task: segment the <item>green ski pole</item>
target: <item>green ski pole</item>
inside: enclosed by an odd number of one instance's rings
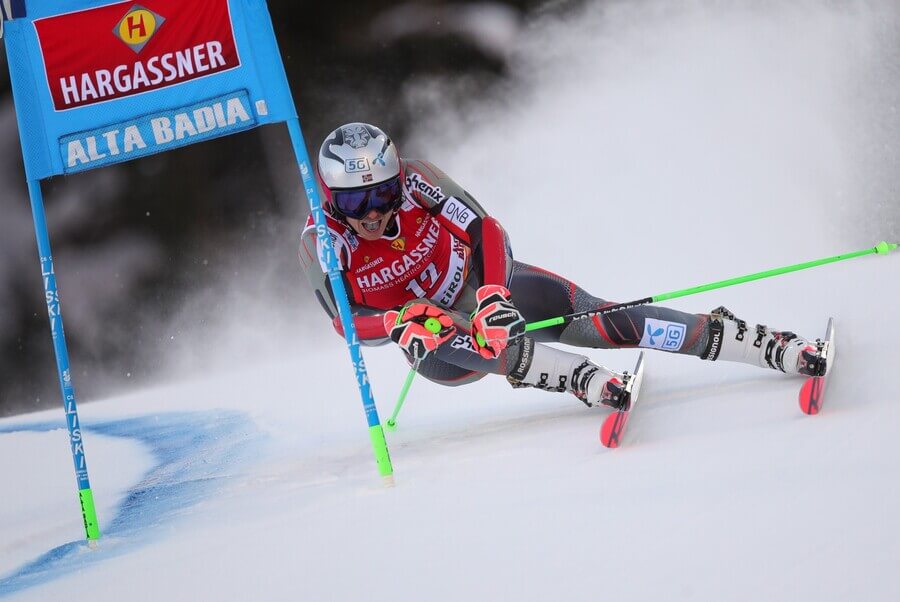
[[[396,419],[404,403],[412,383],[421,360],[416,360],[410,370],[399,395],[393,413],[386,423],[386,428],[390,431],[396,430]],[[440,331],[442,327],[439,321],[434,318],[428,318],[424,324],[428,331],[436,334]]]
[[[410,370],[406,378],[400,393],[393,412],[390,418],[387,420],[386,425],[387,430],[392,431],[396,430],[396,419],[402,407],[415,376],[418,366],[419,361],[416,361],[414,365]]]
[[[531,331],[562,324],[566,324],[579,319],[588,319],[643,305],[691,295],[802,270],[872,254],[887,255],[899,246],[895,243],[889,243],[882,241],[873,247],[862,250],[760,272],[660,294],[629,302],[612,305],[605,308],[575,313],[530,323],[526,325],[526,331]]]
[[[611,305],[604,308],[575,313],[530,323],[526,325],[526,332],[569,323],[577,320],[593,318],[644,305],[687,296],[771,277],[872,254],[885,255],[898,248],[898,244],[882,241],[873,247],[857,251],[769,270],[660,294],[628,302]],[[394,420],[401,407],[413,375],[414,371],[408,377],[400,399],[390,422]],[[484,346],[484,340],[479,334],[476,339],[479,345]]]

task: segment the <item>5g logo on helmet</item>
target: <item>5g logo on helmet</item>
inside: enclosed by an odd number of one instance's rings
[[[354,158],[345,160],[344,164],[346,173],[351,173],[366,172],[370,171],[369,164],[367,158],[364,157],[360,158]]]

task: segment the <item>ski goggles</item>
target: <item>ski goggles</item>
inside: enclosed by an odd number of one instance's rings
[[[363,219],[370,211],[374,210],[380,213],[385,214],[398,208],[402,203],[402,187],[399,176],[364,189],[344,190],[332,190],[332,201],[337,210],[345,216],[357,220]]]

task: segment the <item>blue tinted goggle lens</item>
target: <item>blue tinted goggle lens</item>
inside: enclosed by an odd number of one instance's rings
[[[362,219],[372,210],[382,213],[386,213],[399,207],[402,201],[402,197],[400,179],[397,177],[369,188],[345,191],[333,191],[333,200],[338,210],[346,216],[355,219]]]

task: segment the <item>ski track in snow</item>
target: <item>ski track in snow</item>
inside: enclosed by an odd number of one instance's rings
[[[117,556],[128,553],[170,532],[170,526],[184,512],[214,495],[243,464],[257,453],[264,438],[243,413],[229,411],[176,412],[95,423],[84,429],[88,441],[95,434],[136,440],[149,447],[157,464],[138,483],[130,487],[112,519],[104,525],[99,549],[90,550],[85,540],[70,542],[55,548],[0,578],[0,597],[42,584]],[[60,429],[58,422],[0,425],[0,435],[21,432],[46,432]]]

